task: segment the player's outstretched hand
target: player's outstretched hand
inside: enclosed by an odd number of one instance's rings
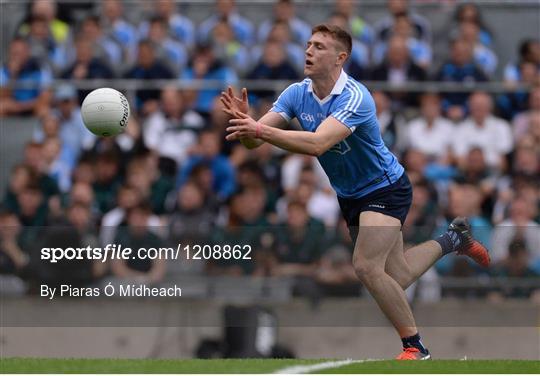
[[[248,138],[252,139],[256,139],[261,137],[262,125],[246,114],[241,112],[237,112],[238,118],[236,118],[229,120],[229,124],[232,124],[225,130],[230,133],[225,138],[230,141],[235,140],[239,140]]]
[[[221,92],[220,100],[224,106],[223,111],[234,118],[240,118],[239,113],[247,114],[249,110],[249,104],[247,90],[246,88],[243,88],[241,92],[241,97],[236,97],[233,90],[231,86],[228,86],[227,91]]]

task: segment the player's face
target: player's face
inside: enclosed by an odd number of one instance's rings
[[[313,34],[307,44],[305,64],[304,69],[304,73],[307,77],[314,78],[327,75],[333,67],[335,67],[338,60],[338,52],[336,47],[336,41],[326,34],[318,32],[318,33]]]

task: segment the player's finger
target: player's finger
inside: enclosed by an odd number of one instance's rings
[[[225,99],[226,100],[230,103],[232,103],[233,98],[228,94],[226,92],[222,92],[221,98]]]
[[[238,132],[233,132],[235,133],[232,133],[226,136],[226,140],[233,141],[231,140],[236,140],[240,138]]]
[[[234,117],[236,117],[236,115],[234,111],[229,108],[224,107],[222,110],[226,113]]]
[[[226,131],[230,133],[242,133],[247,132],[250,130],[244,125],[238,125],[236,126],[230,126],[226,128]]]
[[[232,97],[230,98],[234,98],[235,96],[233,89],[231,86],[228,86],[228,94]]]
[[[234,125],[241,125],[245,123],[245,121],[246,120],[242,119],[234,118],[236,119],[231,119],[229,120],[229,124]]]
[[[240,119],[242,118],[239,114],[241,113],[236,109],[237,108],[230,103],[229,103],[222,101],[222,102],[224,105],[225,106],[221,109],[230,115],[234,118]]]
[[[242,90],[242,101],[247,103],[248,99],[247,90],[245,87]]]
[[[235,112],[227,108],[222,108],[222,111],[233,117],[237,117],[236,116]]]
[[[222,108],[222,110],[231,116],[237,118],[236,113],[235,115],[233,108],[232,110],[229,106],[225,106],[225,104]]]
[[[228,108],[232,108],[232,106],[231,102],[227,99],[223,97],[220,97],[220,101]]]
[[[249,115],[248,115],[242,112],[238,111],[237,110],[238,116],[239,117],[243,119],[245,119],[249,118]]]

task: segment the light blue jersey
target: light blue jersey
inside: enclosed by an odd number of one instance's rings
[[[350,129],[351,135],[327,151],[318,158],[338,196],[344,198],[360,198],[376,190],[394,183],[400,178],[404,171],[397,159],[386,147],[381,137],[374,100],[366,87],[355,80],[342,71],[340,76],[330,94],[322,100],[317,97],[313,91],[311,79],[306,79],[299,83],[292,84],[278,97],[271,110],[278,113],[289,121],[296,117],[305,131],[315,132],[318,127],[327,117],[331,116],[338,120]]]

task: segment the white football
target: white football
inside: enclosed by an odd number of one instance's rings
[[[106,137],[116,135],[123,132],[127,126],[130,113],[129,103],[124,95],[120,92],[111,88],[100,88],[89,93],[84,100],[81,107],[82,118],[85,125],[91,132],[97,135]]]

